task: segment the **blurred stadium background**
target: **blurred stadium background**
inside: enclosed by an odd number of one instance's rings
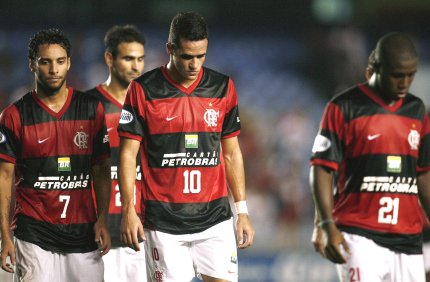
[[[319,281],[336,281],[334,267],[314,252],[310,242],[313,222],[313,206],[308,183],[308,161],[313,141],[325,103],[337,92],[363,80],[367,57],[378,38],[386,32],[401,31],[409,33],[418,45],[421,61],[412,92],[423,98],[430,106],[430,50],[430,26],[428,22],[430,4],[429,0],[304,0],[300,1],[282,0],[219,0],[215,1],[185,0],[178,1],[170,0],[73,0],[35,0],[31,1],[1,0],[0,5],[0,110],[33,88],[33,78],[28,69],[27,46],[29,37],[40,28],[57,27],[63,29],[72,41],[72,68],[68,78],[68,84],[78,89],[86,90],[108,78],[103,56],[103,34],[112,24],[136,24],[146,36],[146,71],[168,62],[165,48],[170,20],[177,11],[196,10],[206,17],[210,30],[210,41],[206,66],[233,76],[238,93],[243,127],[240,140],[246,163],[248,204],[256,232],[255,246],[239,252],[240,268],[240,281]],[[0,280],[5,282],[6,275],[2,272]]]

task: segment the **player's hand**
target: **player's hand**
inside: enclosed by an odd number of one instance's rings
[[[342,247],[348,256],[351,254],[348,246],[342,234],[333,222],[324,226],[324,230],[327,237],[327,243],[325,247],[325,257],[331,261],[337,264],[342,264],[346,262],[346,260],[341,249]]]
[[[95,237],[95,241],[96,241],[99,247],[99,250],[102,256],[107,254],[111,248],[111,238],[107,227],[106,220],[104,217],[99,217],[94,226]]]
[[[238,245],[240,249],[246,248],[252,245],[253,244],[254,236],[255,232],[252,226],[250,219],[248,215],[249,214],[238,214],[236,223],[237,239]]]
[[[146,240],[144,232],[143,226],[140,219],[134,210],[132,210],[125,212],[123,211],[120,231],[121,233],[121,241],[128,246],[136,251],[140,251],[139,238]]]
[[[12,273],[14,272],[14,268],[12,268],[16,265],[15,248],[14,244],[10,238],[3,238],[1,241],[1,260],[2,266],[1,264],[2,269],[8,272]],[[8,263],[7,260],[8,257],[10,257],[11,264]]]
[[[322,228],[317,226],[314,226],[313,232],[311,240],[313,244],[315,251],[319,253],[324,257],[326,257],[325,253],[325,249],[324,238],[325,234]]]

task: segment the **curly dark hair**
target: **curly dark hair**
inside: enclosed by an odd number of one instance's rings
[[[71,55],[71,45],[69,39],[65,36],[63,32],[56,28],[52,28],[48,29],[44,29],[39,31],[31,37],[28,46],[28,57],[32,62],[37,58],[38,54],[38,49],[40,45],[49,44],[57,44],[63,47],[66,51],[68,57],[72,56]]]
[[[116,58],[118,51],[118,45],[121,43],[126,42],[128,43],[135,42],[139,43],[143,45],[145,44],[145,38],[143,34],[138,30],[136,26],[128,24],[126,25],[116,25],[110,28],[106,33],[104,39],[104,44],[107,52],[112,54],[113,58]]]
[[[169,34],[168,43],[172,44],[175,49],[180,48],[180,40],[184,39],[192,41],[197,41],[205,39],[208,39],[209,34],[207,24],[204,18],[199,14],[195,12],[181,12],[174,16],[171,22]]]

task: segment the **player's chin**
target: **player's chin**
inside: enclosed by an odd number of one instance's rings
[[[405,98],[407,96],[407,92],[398,92],[394,94],[395,99],[398,100]]]
[[[58,91],[62,86],[64,84],[64,80],[46,80],[45,82],[44,80],[44,85],[47,90],[54,92]]]
[[[199,72],[197,71],[188,71],[186,74],[188,78],[195,79],[198,77]]]
[[[141,75],[139,74],[132,74],[127,76],[127,80],[130,82],[135,79],[139,77]]]

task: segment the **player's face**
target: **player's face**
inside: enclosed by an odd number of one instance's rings
[[[67,52],[61,45],[55,44],[44,44],[39,46],[37,58],[32,62],[30,62],[30,69],[35,75],[36,82],[37,86],[40,90],[44,91],[46,95],[53,95],[59,91],[65,84],[66,76],[70,66],[70,57],[67,56]]]
[[[413,81],[415,74],[417,70],[418,60],[417,58],[411,59],[400,59],[395,61],[390,64],[382,64],[376,72],[376,84],[384,99],[389,102],[396,101],[405,97],[406,96]]]
[[[117,55],[114,59],[111,53],[106,53],[106,61],[110,69],[110,72],[113,78],[117,80],[122,86],[126,88],[132,80],[136,78],[141,75],[144,69],[144,46],[137,42],[123,42],[118,45]]]
[[[182,84],[187,86],[192,84],[196,80],[201,69],[204,63],[206,58],[206,54],[208,46],[208,41],[207,39],[196,41],[192,41],[181,39],[180,41],[180,45],[178,48],[171,50],[171,63],[172,63],[176,73],[176,79]]]

